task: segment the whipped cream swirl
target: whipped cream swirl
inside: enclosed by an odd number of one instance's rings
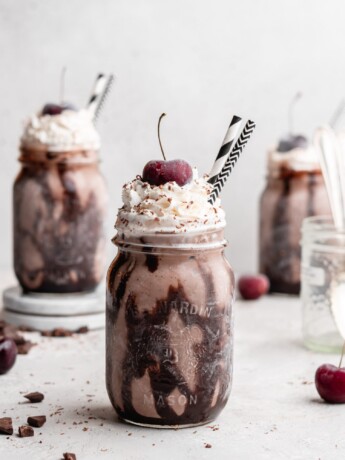
[[[61,114],[55,115],[41,115],[39,114],[30,116],[25,125],[24,132],[21,138],[21,146],[30,148],[47,149],[51,151],[64,151],[80,149],[99,149],[100,145],[100,139],[93,122],[92,117],[88,111],[83,109],[78,111],[64,110]]]
[[[158,186],[153,186],[138,177],[132,181],[124,185],[122,194],[123,206],[119,211],[115,227],[119,231],[134,233],[179,233],[204,230],[225,227],[225,215],[223,210],[220,206],[220,202],[218,198],[212,206],[208,201],[213,186],[207,182],[207,175],[199,179],[197,169],[193,168],[193,181],[181,187],[175,182],[171,182]]]
[[[268,168],[271,173],[278,172],[282,169],[285,169],[300,172],[305,171],[307,172],[318,171],[320,170],[320,166],[317,153],[315,148],[311,143],[307,148],[303,148],[299,147],[286,152],[281,152],[274,148],[270,149],[268,153]]]

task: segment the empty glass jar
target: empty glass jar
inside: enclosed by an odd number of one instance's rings
[[[303,336],[305,345],[312,350],[324,352],[337,352],[341,349],[343,341],[337,328],[336,319],[338,319],[335,313],[340,310],[340,302],[345,304],[345,232],[336,230],[331,217],[312,217],[304,220],[302,228],[302,269],[301,274],[302,286],[303,320]]]

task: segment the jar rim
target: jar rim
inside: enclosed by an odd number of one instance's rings
[[[75,165],[94,164],[100,163],[99,152],[99,148],[86,148],[76,147],[75,149],[55,150],[50,150],[48,146],[44,147],[26,146],[20,145],[20,154],[18,161],[23,164],[47,163],[48,164],[71,164]]]
[[[308,217],[303,220],[302,227],[302,233],[333,234],[341,235],[345,236],[345,229],[340,229],[336,228],[333,220],[332,216],[328,215],[328,216],[322,215],[324,216],[314,216]]]
[[[224,237],[224,228],[219,229],[209,229],[201,232],[165,233],[151,233],[131,234],[121,232],[117,232],[112,241],[115,245],[121,249],[133,252],[160,251],[166,252],[171,251],[183,251],[183,252],[199,250],[207,251],[226,247],[229,243]]]

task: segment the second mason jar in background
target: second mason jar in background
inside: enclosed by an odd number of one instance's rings
[[[270,292],[298,295],[300,291],[300,231],[303,219],[309,216],[330,214],[329,202],[317,157],[313,147],[307,144],[303,146],[297,146],[287,151],[282,149],[288,147],[281,143],[278,147],[269,152],[267,184],[260,201],[260,248],[259,252],[260,272],[266,274],[270,281]]]

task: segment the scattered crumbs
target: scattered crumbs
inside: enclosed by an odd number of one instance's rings
[[[84,427],[83,430],[84,431],[88,431],[88,427]]]
[[[302,384],[305,385],[309,385],[314,383],[311,381],[303,381]]]
[[[155,443],[153,443],[152,446],[155,446]]]
[[[218,431],[219,429],[219,425],[210,425],[212,426],[208,426],[206,427],[212,429],[212,431]]]
[[[206,448],[212,448],[212,445],[208,443],[205,443],[204,446]]]

